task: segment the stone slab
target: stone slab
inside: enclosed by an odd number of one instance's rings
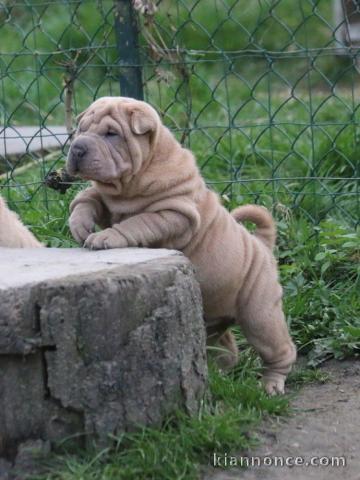
[[[66,437],[84,446],[94,442],[101,447],[109,444],[113,435],[145,425],[158,425],[176,409],[184,409],[190,413],[196,412],[205,390],[207,376],[205,338],[200,289],[189,261],[178,252],[146,249],[124,249],[92,252],[81,249],[0,249],[0,455],[13,462],[21,446],[30,441],[50,442],[53,446]]]

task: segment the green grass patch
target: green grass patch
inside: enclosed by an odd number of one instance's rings
[[[360,239],[359,232],[354,231],[344,222],[328,218],[315,227],[303,220],[287,223],[279,222],[279,257],[281,278],[285,293],[285,308],[292,333],[298,345],[300,352],[308,355],[309,364],[314,366],[331,357],[341,359],[347,356],[360,354],[359,330],[360,324],[360,302],[358,293],[360,285]]]
[[[288,385],[294,386],[298,388],[309,383],[325,383],[332,377],[327,373],[318,368],[299,368],[290,373],[287,381]]]

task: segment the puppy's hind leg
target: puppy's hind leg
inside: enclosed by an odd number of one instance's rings
[[[239,353],[235,338],[232,332],[226,327],[214,329],[213,327],[207,327],[207,344],[209,347],[209,353],[214,359],[218,367],[222,370],[228,370],[235,366],[238,362],[238,357]]]
[[[273,395],[279,393],[284,393],[284,385],[286,377],[296,359],[296,348],[290,337],[282,308],[282,290],[274,274],[274,280],[276,283],[269,282],[269,278],[262,279],[250,293],[246,301],[239,303],[239,313],[238,322],[250,344],[255,348],[260,355],[264,364],[263,383],[268,394]]]

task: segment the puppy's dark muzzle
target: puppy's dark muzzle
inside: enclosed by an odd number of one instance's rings
[[[88,151],[88,149],[85,143],[82,139],[78,139],[73,142],[69,152],[67,164],[67,169],[70,174],[74,175],[81,172],[82,165],[85,159],[86,159],[86,155]]]

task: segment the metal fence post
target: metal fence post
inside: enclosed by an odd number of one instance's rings
[[[116,40],[119,57],[119,78],[121,95],[134,98],[141,100],[143,99],[143,95],[142,72],[138,44],[138,28],[135,13],[133,9],[131,0],[117,0],[115,10],[115,24]]]

